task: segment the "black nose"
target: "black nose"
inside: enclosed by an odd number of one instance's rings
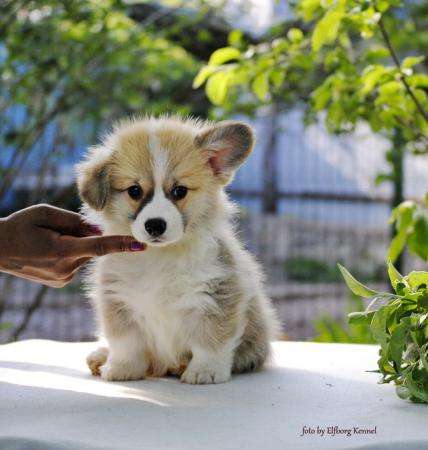
[[[159,218],[152,218],[154,219],[150,219],[145,222],[145,228],[149,235],[153,237],[157,237],[163,234],[165,231],[167,227],[167,223],[163,219]]]

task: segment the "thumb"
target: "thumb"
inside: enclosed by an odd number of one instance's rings
[[[73,242],[69,252],[70,256],[87,257],[102,256],[108,254],[122,252],[137,252],[145,250],[146,244],[136,241],[132,236],[90,236],[92,237],[72,238]]]

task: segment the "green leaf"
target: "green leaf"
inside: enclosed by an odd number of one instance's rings
[[[314,51],[317,52],[326,44],[332,43],[336,39],[343,16],[344,18],[344,13],[339,11],[333,10],[329,10],[323,17],[316,25],[312,35],[311,43]]]
[[[409,284],[412,289],[416,289],[420,286],[423,285],[428,286],[428,272],[424,271],[411,271],[406,278]]]
[[[243,37],[243,33],[241,30],[237,29],[235,29],[230,32],[228,36],[228,42],[230,46],[235,47],[236,47],[242,44]]]
[[[406,78],[408,82],[412,87],[424,89],[428,89],[428,75],[419,73],[418,74],[414,74]]]
[[[410,68],[424,61],[425,60],[425,56],[410,56],[405,58],[404,59],[402,63],[401,66],[403,69]]]
[[[340,264],[338,264],[339,269],[347,285],[352,292],[357,295],[366,298],[370,298],[379,294],[379,292],[373,290],[367,287],[355,279],[350,273],[347,269]]]
[[[384,379],[389,375],[395,375],[396,373],[395,369],[394,368],[388,359],[384,351],[382,350],[381,354],[381,358],[379,359],[378,364],[380,371],[383,375]]]
[[[397,221],[397,227],[400,228],[404,227],[411,223],[413,216],[413,214],[416,208],[416,204],[411,201],[404,201],[394,208],[391,214],[390,221]]]
[[[274,87],[279,88],[281,87],[284,81],[285,77],[285,71],[280,69],[275,69],[271,72],[270,77],[270,79],[272,82],[274,86]]]
[[[424,368],[428,375],[428,358],[427,360],[428,355],[427,353],[428,343],[421,347],[420,352],[420,357]]]
[[[210,101],[215,105],[220,105],[224,103],[227,94],[228,86],[228,74],[222,71],[223,72],[218,72],[212,75],[208,80],[206,86],[206,93]]]
[[[428,259],[428,214],[421,212],[416,215],[413,226],[413,231],[410,236],[408,242],[409,249],[416,254],[426,262]]]
[[[389,351],[391,359],[396,363],[397,368],[400,368],[402,360],[403,353],[405,349],[406,341],[406,337],[409,326],[405,323],[400,323],[395,329],[391,335],[389,346]]]
[[[315,14],[321,3],[321,0],[301,0],[298,4],[298,8],[299,12],[303,17],[305,21],[308,21],[313,19]]]
[[[217,50],[212,53],[209,60],[208,65],[213,66],[219,65],[223,64],[232,60],[239,59],[241,58],[241,52],[237,48],[229,47],[225,47]]]
[[[287,33],[287,37],[290,41],[294,43],[298,43],[302,41],[304,36],[302,30],[298,28],[290,28],[290,29]]]
[[[389,9],[390,5],[389,1],[385,0],[378,0],[376,3],[377,10],[381,12],[382,13],[386,12]]]
[[[397,81],[388,81],[380,86],[379,88],[379,92],[381,95],[388,96],[392,96],[398,93],[403,90],[403,84]]]
[[[387,345],[387,332],[386,325],[390,309],[387,304],[387,306],[383,306],[376,311],[373,317],[371,324],[371,330],[374,337],[377,342],[381,345],[382,349],[386,349]]]
[[[407,239],[407,230],[405,229],[401,229],[392,240],[389,247],[387,257],[389,261],[395,262],[398,257],[402,252],[406,243]]]
[[[386,67],[379,65],[374,66],[368,66],[366,70],[364,71],[361,79],[362,85],[361,92],[365,95],[371,92],[382,76],[388,71]]]
[[[328,80],[318,87],[312,94],[314,105],[315,110],[318,111],[322,110],[327,104],[330,100],[332,95],[332,91],[330,83],[329,83]]]
[[[264,101],[267,99],[267,96],[269,92],[269,74],[268,72],[264,72],[255,77],[255,78],[252,83],[251,88],[252,86],[252,90],[259,100]]]
[[[374,311],[365,311],[363,312],[353,312],[348,314],[348,323],[351,325],[370,325],[371,322],[374,315]]]
[[[422,401],[428,403],[428,392],[425,391],[414,381],[412,372],[410,372],[406,378],[405,383],[405,385],[409,390],[413,396]]]
[[[387,266],[388,268],[388,275],[392,285],[395,291],[396,291],[396,287],[399,282],[402,282],[403,278],[403,277],[398,271],[393,264],[391,260],[388,260]]]
[[[193,88],[196,89],[203,85],[208,78],[214,73],[218,70],[217,67],[213,66],[205,66],[200,69],[200,70],[194,79],[193,84]]]

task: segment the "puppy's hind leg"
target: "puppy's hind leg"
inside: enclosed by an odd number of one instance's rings
[[[263,297],[254,297],[251,301],[247,310],[247,322],[240,344],[235,350],[232,373],[252,372],[260,369],[269,358],[271,349],[270,345],[270,341],[276,339],[279,334],[280,327],[275,313],[267,299]]]

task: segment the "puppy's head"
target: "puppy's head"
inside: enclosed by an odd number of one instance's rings
[[[251,128],[243,123],[227,121],[216,124],[205,124],[190,120],[169,119],[148,119],[126,123],[117,127],[101,146],[91,149],[85,161],[77,166],[79,194],[89,207],[100,212],[106,224],[116,233],[131,234],[138,240],[156,246],[166,245],[179,241],[185,234],[209,221],[218,210],[219,191],[230,182],[236,169],[242,164],[251,151],[253,144],[253,134]]]

